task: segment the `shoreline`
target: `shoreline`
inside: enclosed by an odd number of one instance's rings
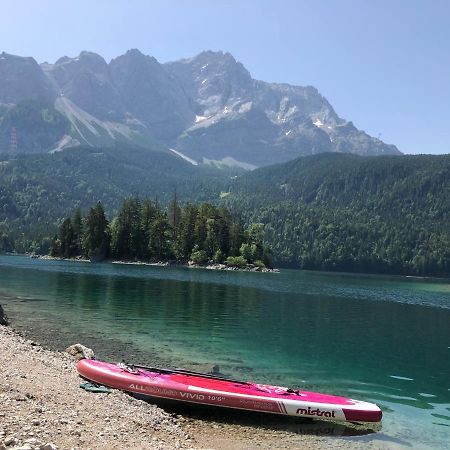
[[[320,421],[304,421],[293,418],[221,408],[211,408],[175,402],[155,401],[155,405],[138,400],[121,391],[115,390],[109,394],[93,394],[78,388],[82,381],[75,369],[75,359],[64,352],[51,351],[31,340],[29,336],[13,328],[14,324],[0,327],[0,352],[4,363],[0,367],[0,400],[3,408],[0,414],[0,450],[15,448],[4,444],[15,439],[16,445],[28,444],[30,449],[44,449],[45,444],[54,444],[44,450],[67,448],[76,449],[107,449],[116,448],[157,449],[239,449],[268,448],[302,449],[374,448],[374,443],[366,440],[369,433],[355,425]],[[359,436],[362,441],[352,439]]]
[[[267,268],[263,270],[242,269],[230,267],[216,267],[216,263],[209,266],[192,265],[180,263],[160,262],[132,261],[125,261],[105,260],[105,262],[128,265],[136,265],[164,267],[168,266],[175,267],[196,268],[210,270],[218,270],[244,272],[280,273],[284,270],[290,270],[307,272],[312,273],[336,275],[351,276],[385,277],[411,280],[443,282],[450,282],[450,276],[424,275],[415,275],[395,273],[351,271],[347,271],[324,269],[305,269],[290,266],[278,268]],[[5,253],[0,253],[0,255],[11,256],[25,256],[30,258],[66,261],[91,262],[88,258],[68,258],[52,257],[48,255],[37,255],[30,253],[13,253],[7,252]]]
[[[69,354],[47,350],[9,326],[0,326],[0,352],[5,360],[0,367],[0,397],[2,406],[0,426],[0,448],[28,447],[30,449],[50,450],[66,448],[148,448],[152,449],[171,448],[192,448],[192,445],[178,419],[153,405],[142,405],[121,391],[114,391],[107,395],[93,395],[79,388],[81,380],[75,372],[75,361]]]
[[[280,269],[276,268],[261,268],[249,263],[246,268],[239,268],[220,263],[212,263],[205,265],[201,265],[193,263],[190,260],[188,263],[163,261],[154,262],[142,261],[132,261],[107,259],[100,262],[122,265],[149,266],[158,267],[180,267],[194,269],[219,270],[226,271],[251,272],[266,273],[280,273]],[[51,260],[83,262],[89,263],[93,261],[89,259],[80,257],[70,258],[63,258],[46,255],[40,255],[24,254],[21,256],[28,256],[31,258],[47,260]]]

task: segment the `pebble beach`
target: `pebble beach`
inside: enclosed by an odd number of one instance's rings
[[[331,438],[326,424],[307,424],[283,418],[274,418],[262,414],[250,415],[241,411],[197,409],[181,405],[162,407],[133,398],[123,392],[115,390],[108,394],[96,394],[80,389],[81,380],[75,369],[76,360],[67,353],[48,350],[10,326],[0,326],[0,353],[2,362],[0,368],[0,450],[120,449],[307,449],[390,448],[367,441],[367,436],[358,436],[353,440],[339,437]]]

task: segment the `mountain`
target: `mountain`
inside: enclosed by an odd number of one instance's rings
[[[145,125],[152,135],[163,142],[169,141],[177,136],[195,119],[189,99],[178,82],[168,74],[164,68],[155,58],[144,55],[137,50],[131,50],[124,55],[112,60],[110,64],[111,77],[120,94],[125,109]]]
[[[326,99],[314,88],[271,83],[254,80],[244,66],[229,53],[206,51],[193,58],[164,64],[134,49],[108,63],[98,54],[83,51],[76,58],[62,57],[53,64],[45,63],[40,65],[32,58],[27,58],[1,53],[0,58],[0,151],[16,151],[21,153],[57,151],[78,145],[96,147],[113,146],[119,143],[128,147],[157,148],[179,158],[184,158],[194,164],[238,165],[247,169],[293,159],[299,156],[324,152],[353,153],[363,155],[400,154],[396,148],[368,135],[338,116]],[[17,145],[10,145],[15,138]]]
[[[313,87],[301,87],[253,80],[248,71],[228,53],[216,52],[203,52],[198,56],[165,65],[170,73],[178,79],[190,97],[194,99],[196,110],[196,122],[177,139],[176,148],[197,160],[204,158],[219,160],[230,157],[260,166],[293,159],[299,156],[331,151],[364,155],[385,154],[400,154],[395,146],[390,146],[356,129],[352,123],[339,118],[327,100]]]
[[[37,62],[32,57],[22,57],[11,55],[4,52],[0,54],[0,104],[5,105],[16,104],[24,100],[32,99],[49,103],[53,102],[55,95],[53,87]]]

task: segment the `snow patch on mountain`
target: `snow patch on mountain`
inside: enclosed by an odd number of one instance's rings
[[[196,115],[195,118],[195,123],[197,123],[207,119],[207,117],[205,116]]]
[[[319,128],[323,126],[324,125],[322,121],[321,120],[317,118],[315,122],[313,122],[314,125]]]

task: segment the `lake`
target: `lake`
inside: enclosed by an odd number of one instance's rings
[[[0,256],[0,302],[17,328],[27,331],[30,337],[54,349],[62,350],[70,344],[79,342],[94,349],[98,358],[147,364],[208,370],[217,363],[223,373],[239,378],[347,396],[377,403],[383,410],[384,416],[381,430],[367,436],[347,438],[402,448],[450,449],[450,280],[286,270],[279,273],[259,273],[164,267],[124,265],[33,259],[22,256]]]

